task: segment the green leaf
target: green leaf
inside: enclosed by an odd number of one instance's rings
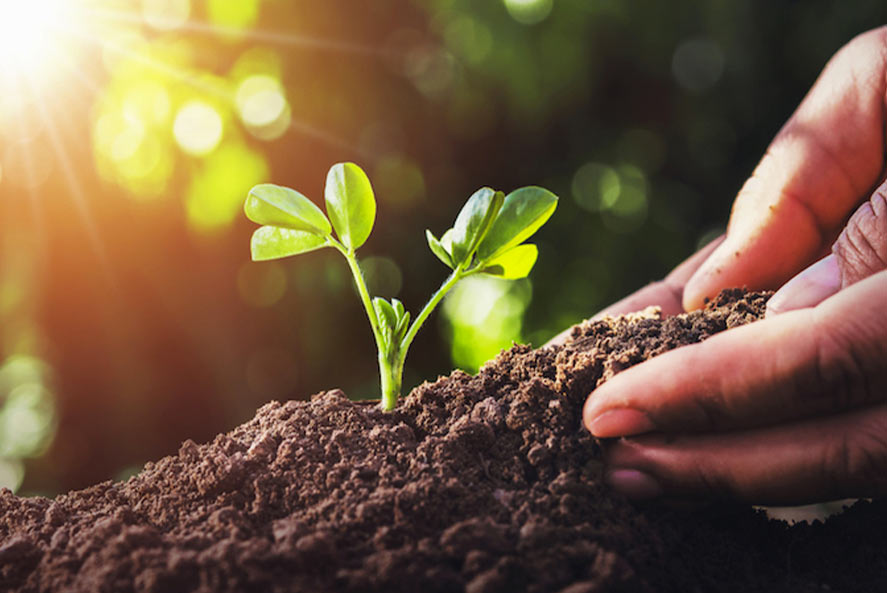
[[[475,192],[469,199],[458,215],[453,227],[452,244],[452,261],[456,266],[468,262],[478,245],[490,229],[504,201],[504,194],[485,187]]]
[[[528,276],[537,260],[538,256],[538,248],[532,244],[524,244],[513,248],[506,252],[487,262],[481,273],[505,279],[520,279]]]
[[[253,233],[251,241],[251,252],[253,261],[260,261],[280,258],[310,252],[328,246],[327,239],[315,233],[301,230],[295,230],[273,226],[262,226]]]
[[[376,211],[376,204],[371,184],[367,176],[360,167],[352,163],[340,163],[333,166],[329,171],[326,182],[325,191],[326,209],[339,238],[348,249],[353,251],[362,245],[368,238],[373,228]]]
[[[378,318],[382,334],[386,343],[390,345],[393,341],[399,321],[397,313],[395,309],[388,301],[381,297],[375,297],[372,302]]]
[[[410,318],[410,313],[406,311],[404,306],[400,300],[394,298],[391,302],[398,322],[393,327],[393,335],[398,342],[402,340],[407,331]]]
[[[409,312],[405,312],[403,316],[401,317],[395,330],[395,334],[398,341],[402,340],[408,330],[411,315]]]
[[[480,260],[488,261],[504,253],[529,238],[547,221],[556,209],[558,198],[552,193],[540,187],[531,186],[518,189],[506,196],[502,207],[490,230],[479,246],[477,253]]]
[[[440,243],[443,249],[448,253],[452,254],[452,240],[454,232],[452,228],[446,231],[442,236],[440,240]]]
[[[405,312],[405,308],[403,304],[399,299],[394,298],[390,301],[394,309],[397,319],[400,320],[403,316]]]
[[[329,221],[321,210],[309,199],[293,189],[271,184],[262,184],[254,187],[250,190],[244,208],[247,217],[258,224],[269,225],[314,233],[325,236],[330,234],[332,229]]]
[[[432,234],[430,230],[426,230],[426,238],[430,249],[438,258],[441,261],[450,268],[454,268],[450,255],[444,248],[438,239]]]
[[[393,330],[397,326],[398,317],[395,310],[388,301],[381,297],[377,297],[373,299],[373,305],[376,311],[378,317],[381,324]]]

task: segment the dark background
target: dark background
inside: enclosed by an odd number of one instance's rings
[[[667,271],[725,226],[733,196],[833,52],[857,34],[886,22],[884,2],[772,1],[747,2],[566,0],[514,2],[464,0],[264,1],[232,31],[212,27],[221,19],[202,1],[191,2],[187,24],[160,31],[141,22],[140,3],[118,3],[133,19],[105,17],[97,42],[81,52],[82,71],[94,85],[72,84],[43,99],[49,123],[23,141],[6,129],[0,183],[0,362],[0,484],[19,485],[23,493],[52,493],[124,475],[146,461],[175,451],[186,437],[200,442],[245,420],[269,399],[302,398],[325,388],[341,387],[354,397],[373,397],[377,379],[371,333],[338,254],[321,252],[275,263],[249,263],[248,242],[253,226],[239,212],[250,185],[267,181],[294,187],[319,201],[327,168],[337,161],[354,160],[366,169],[377,191],[378,213],[374,235],[361,250],[373,287],[416,312],[446,274],[425,246],[424,229],[443,232],[469,194],[484,184],[507,190],[528,184],[544,185],[562,197],[556,214],[537,236],[541,256],[529,281],[474,288],[495,301],[483,310],[465,297],[441,309],[420,334],[407,361],[405,388],[461,365],[470,370],[513,339],[537,344]],[[236,83],[245,52],[266,57],[257,71],[273,73],[285,90],[293,123],[273,140],[255,137],[215,89]],[[103,155],[102,115],[128,113],[128,91],[149,79],[168,89],[169,110],[148,124],[139,151],[154,142],[153,170]],[[170,130],[176,109],[194,96],[216,104],[225,126],[219,147],[203,157],[183,153]],[[108,61],[105,38],[119,28],[141,37],[127,52],[151,58],[125,66]],[[36,175],[16,180],[23,150],[33,150]],[[159,108],[152,99],[134,111]]]

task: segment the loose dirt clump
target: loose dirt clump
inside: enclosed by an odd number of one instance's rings
[[[507,592],[614,593],[618,592],[887,591],[887,511],[883,502],[861,503],[823,524],[788,526],[748,507],[720,505],[679,509],[659,506],[635,506],[601,484],[601,447],[580,426],[581,405],[594,386],[621,370],[657,354],[761,317],[767,294],[725,292],[703,311],[662,319],[653,311],[578,325],[564,347],[535,350],[519,345],[501,354],[473,377],[461,372],[415,388],[395,413],[382,413],[374,406],[350,402],[340,390],[318,394],[309,402],[270,403],[260,409],[254,419],[205,445],[185,441],[177,455],[158,460],[124,483],[109,482],[53,499],[21,499],[6,491],[0,492],[0,590],[28,592],[228,591],[285,592]]]

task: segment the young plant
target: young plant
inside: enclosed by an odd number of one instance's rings
[[[327,176],[325,190],[326,215],[309,199],[293,189],[270,184],[259,185],[250,190],[245,206],[246,216],[262,226],[252,235],[251,252],[253,261],[276,259],[330,247],[341,253],[349,265],[361,300],[368,316],[377,347],[381,384],[382,409],[393,410],[399,397],[406,354],[418,331],[447,293],[462,279],[478,273],[512,280],[527,277],[538,257],[537,246],[523,243],[546,222],[555,210],[558,198],[547,190],[537,187],[523,187],[507,195],[489,188],[481,188],[471,196],[458,215],[453,226],[438,239],[426,229],[426,237],[430,249],[452,272],[410,324],[411,315],[398,299],[371,298],[355,252],[369,237],[375,221],[376,205],[372,187],[364,171],[352,162],[333,165]]]

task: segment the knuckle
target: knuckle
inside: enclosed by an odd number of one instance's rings
[[[833,246],[832,250],[836,257],[841,273],[843,286],[845,287],[887,268],[887,183],[878,188],[871,199],[857,209]]]
[[[693,409],[694,416],[701,427],[708,430],[717,430],[730,427],[732,417],[730,412],[727,408],[724,398],[720,396],[718,391],[706,393],[693,398],[690,403]]]
[[[682,396],[674,410],[679,412],[682,422],[686,426],[692,426],[694,430],[718,430],[729,429],[735,426],[737,412],[731,399],[727,397],[720,378],[716,377],[701,377],[696,378],[696,387],[691,394]],[[689,368],[699,368],[706,364],[704,360],[704,350],[700,345],[688,347],[685,351],[684,364]]]
[[[814,377],[818,388],[814,391],[822,394],[826,399],[823,409],[840,410],[848,410],[870,402],[878,397],[870,380],[871,370],[867,361],[869,356],[860,352],[860,346],[851,337],[847,338],[844,332],[824,331],[816,334],[816,344],[814,364]]]
[[[698,461],[693,464],[691,475],[692,476],[691,483],[694,484],[694,490],[698,493],[704,493],[706,496],[718,499],[731,500],[740,498],[742,494],[742,489],[737,482],[729,472],[720,471],[716,468],[712,468],[709,464]]]
[[[840,497],[838,490],[841,486],[846,484],[850,469],[850,443],[847,434],[843,434],[839,437],[835,437],[827,447],[824,455],[822,456],[820,469],[821,475],[821,483],[833,491],[829,493],[831,496]]]
[[[850,488],[853,492],[868,495],[880,495],[887,492],[887,415],[874,413],[870,419],[865,420],[835,440],[824,459],[823,472],[827,482],[835,485],[835,494],[841,497],[844,493],[837,488]]]

